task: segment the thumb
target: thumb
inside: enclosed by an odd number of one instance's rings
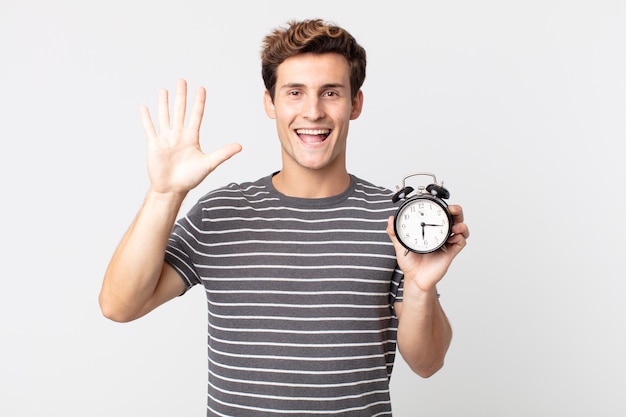
[[[213,171],[216,168],[221,164],[242,150],[242,146],[238,143],[231,143],[220,148],[209,154],[207,154],[207,158],[209,167],[209,172]]]
[[[391,241],[396,249],[399,245],[399,242],[395,233],[394,222],[394,216],[389,216],[388,219],[386,231]]]

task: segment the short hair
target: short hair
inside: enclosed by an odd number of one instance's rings
[[[350,80],[351,96],[353,100],[365,80],[366,70],[366,53],[363,47],[359,45],[353,36],[344,29],[321,19],[312,19],[300,21],[289,21],[286,28],[276,28],[263,39],[261,58],[262,64],[262,78],[273,102],[274,100],[277,76],[277,68],[286,59],[299,54],[310,53],[317,54],[336,53],[346,58],[350,69]]]

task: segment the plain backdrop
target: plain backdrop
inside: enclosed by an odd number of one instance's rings
[[[117,324],[102,317],[97,300],[102,277],[112,253],[139,208],[148,186],[145,162],[145,140],[137,109],[147,104],[154,115],[158,88],[173,89],[177,78],[188,79],[190,91],[206,86],[208,98],[201,140],[206,151],[236,140],[245,150],[222,166],[187,197],[184,210],[201,194],[232,181],[254,180],[280,168],[280,150],[273,122],[263,114],[259,51],[264,34],[291,19],[320,17],[346,27],[368,51],[364,112],[350,127],[348,166],[351,173],[393,189],[407,173],[433,171],[451,192],[450,202],[463,205],[471,234],[467,249],[457,258],[439,288],[455,333],[444,369],[427,380],[412,374],[398,357],[391,384],[394,415],[442,417],[626,416],[626,302],[624,162],[626,135],[626,4],[623,0],[429,1],[221,1],[159,0],[57,1],[0,0],[0,179],[3,271],[0,286],[0,416],[204,416],[206,395],[206,308],[203,292],[197,288],[134,323]]]

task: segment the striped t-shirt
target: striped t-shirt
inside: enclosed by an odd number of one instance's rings
[[[402,298],[402,273],[397,267],[394,249],[385,231],[387,218],[397,210],[391,201],[392,192],[352,176],[350,188],[340,195],[319,199],[292,198],[281,194],[272,186],[271,175],[252,182],[229,185],[204,195],[175,226],[166,251],[166,261],[178,271],[188,288],[198,283],[205,287],[208,307],[208,416],[391,416],[389,381],[395,357],[397,321],[391,305]]]

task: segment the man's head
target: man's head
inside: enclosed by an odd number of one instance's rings
[[[262,77],[272,100],[274,99],[277,76],[277,68],[286,59],[299,54],[310,53],[315,54],[336,53],[347,59],[350,70],[350,78],[351,96],[353,100],[364,82],[366,71],[366,52],[346,30],[318,19],[298,21],[291,21],[286,28],[280,28],[276,29],[264,38],[262,53]]]

